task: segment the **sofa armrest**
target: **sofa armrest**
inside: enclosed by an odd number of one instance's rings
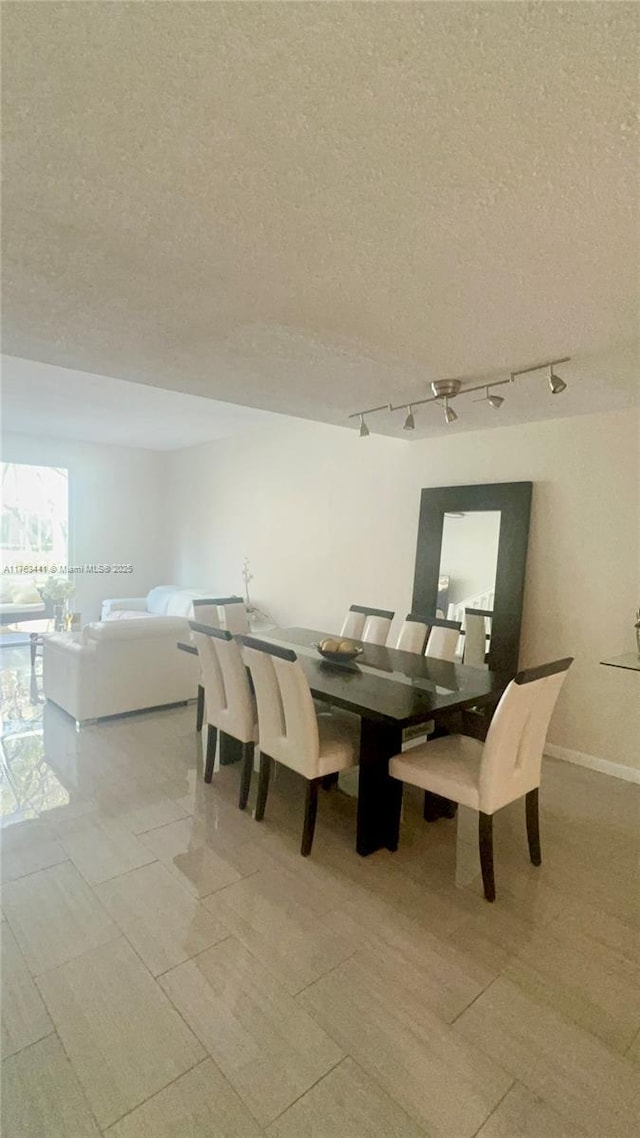
[[[117,610],[130,611],[147,611],[147,598],[146,597],[105,599],[102,603],[101,618],[103,620],[108,619],[110,613]]]

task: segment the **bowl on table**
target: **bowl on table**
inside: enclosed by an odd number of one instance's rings
[[[320,655],[326,660],[332,663],[348,663],[353,661],[362,654],[363,650],[361,646],[350,640],[337,638],[326,638],[315,645]]]

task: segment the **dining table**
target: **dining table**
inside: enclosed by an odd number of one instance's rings
[[[361,719],[357,811],[356,849],[360,855],[367,856],[380,849],[396,850],[398,845],[403,784],[388,774],[389,759],[402,751],[404,729],[433,721],[440,734],[457,725],[460,712],[470,708],[482,710],[495,706],[511,676],[419,654],[362,642],[354,641],[362,650],[356,661],[331,663],[318,654],[317,644],[333,634],[305,627],[270,628],[256,639],[286,646],[295,652],[306,677],[314,699],[356,715]],[[182,641],[177,646],[184,651],[197,652],[193,643]],[[431,820],[438,816],[438,808],[433,805],[429,816]]]

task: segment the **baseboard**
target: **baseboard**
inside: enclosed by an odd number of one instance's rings
[[[571,763],[595,770],[601,773],[627,781],[640,784],[640,769],[636,769],[623,764],[613,762],[602,758],[552,744],[545,744],[545,754]]]

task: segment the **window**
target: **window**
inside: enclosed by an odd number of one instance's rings
[[[4,566],[26,563],[67,566],[68,558],[68,470],[63,468],[6,463],[1,464],[2,480],[2,508],[0,518],[0,552]]]

